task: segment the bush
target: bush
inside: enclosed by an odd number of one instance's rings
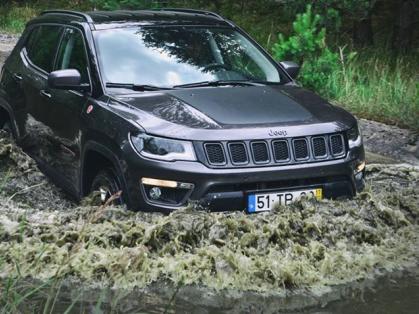
[[[288,59],[299,62],[302,66],[302,70],[299,77],[304,86],[315,90],[321,93],[327,93],[325,83],[332,72],[338,71],[340,66],[339,57],[337,53],[333,52],[327,47],[326,40],[326,33],[325,28],[320,28],[321,18],[319,15],[313,13],[310,5],[308,5],[305,13],[297,15],[296,21],[292,24],[295,34],[287,39],[280,33],[279,40],[273,47],[273,55],[279,61]]]
[[[296,21],[293,24],[293,29],[296,34],[286,39],[284,38],[283,34],[279,34],[279,42],[273,45],[273,53],[275,58],[279,60],[292,59],[301,63],[303,62],[305,58],[319,55],[326,46],[325,39],[325,29],[320,29],[319,24],[321,20],[320,16],[313,14],[310,4],[308,5],[305,13],[297,15]]]

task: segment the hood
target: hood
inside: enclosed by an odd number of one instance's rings
[[[352,127],[355,123],[354,117],[343,109],[333,106],[317,95],[307,90],[297,86],[235,86],[233,87],[217,87],[171,90],[166,92],[134,93],[115,96],[115,100],[119,103],[127,105],[131,109],[129,113],[131,120],[134,114],[137,123],[149,133],[171,137],[194,139],[198,136],[206,140],[212,138],[211,134],[216,134],[227,139],[238,138],[248,131],[252,132],[251,138],[264,138],[269,138],[268,133],[294,136],[327,133],[337,132]],[[136,113],[132,109],[138,109]],[[120,110],[124,111],[118,104]]]

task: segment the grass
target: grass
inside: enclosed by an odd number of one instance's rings
[[[326,97],[334,100],[339,104],[360,117],[409,128],[419,132],[419,77],[417,71],[419,67],[419,61],[416,56],[398,57],[375,51],[362,51],[352,60],[344,63],[340,69],[331,74],[329,78],[325,83]]]
[[[0,6],[0,31],[8,33],[15,33],[17,34],[22,32],[24,28],[27,21],[36,16],[39,12],[39,10],[29,6]]]

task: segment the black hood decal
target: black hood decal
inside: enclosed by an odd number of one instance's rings
[[[271,124],[297,122],[308,122],[313,120],[313,114],[305,106],[300,104],[278,89],[268,86],[248,86],[242,87],[203,88],[189,90],[185,89],[170,91],[169,94],[179,99],[200,111],[212,119],[225,126],[241,126]]]
[[[352,115],[341,108],[333,106],[323,99],[315,94],[298,86],[249,86],[247,87],[231,87],[179,89],[157,92],[134,93],[115,95],[111,98],[110,105],[121,114],[130,116],[130,119],[150,134],[186,139],[239,139],[245,137],[259,139],[268,138],[275,134],[285,134],[292,136],[322,134],[337,132],[348,129],[357,122]]]
[[[179,124],[194,128],[213,129],[220,127],[216,122],[209,117],[193,107],[186,104],[187,103],[182,102],[176,98],[170,97],[166,101],[152,106],[151,113],[156,116],[166,120],[170,122]]]

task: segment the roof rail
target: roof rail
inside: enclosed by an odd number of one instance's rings
[[[40,16],[41,15],[52,14],[62,14],[66,15],[75,16],[82,18],[87,22],[90,23],[94,23],[94,22],[91,17],[87,14],[81,12],[68,10],[48,10],[41,12]]]
[[[157,8],[159,9],[154,9],[152,10],[159,11],[163,11],[174,12],[185,13],[198,14],[216,17],[217,18],[221,20],[224,20],[224,18],[220,15],[216,13],[210,11],[193,9],[174,8]]]

